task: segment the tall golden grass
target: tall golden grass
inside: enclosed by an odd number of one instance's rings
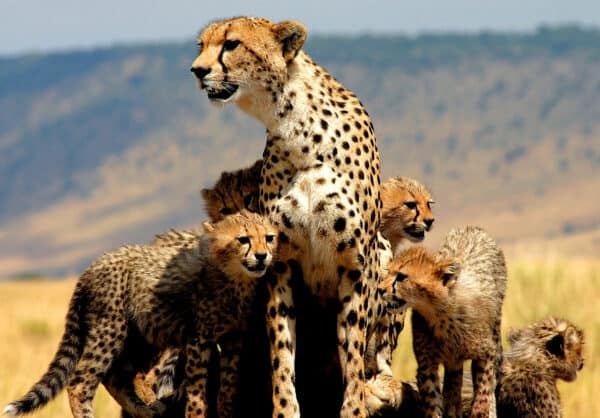
[[[600,368],[596,362],[600,357],[600,306],[597,302],[600,298],[600,260],[568,260],[557,258],[517,259],[509,262],[509,284],[504,308],[503,327],[505,331],[510,327],[520,327],[540,318],[550,315],[560,316],[570,320],[584,329],[586,334],[586,365],[575,383],[560,383],[559,388],[561,393],[565,417],[600,416],[600,404],[595,397],[600,383]],[[75,282],[71,279],[58,281],[0,282],[1,301],[0,308],[0,367],[0,404],[5,404],[23,394],[42,375],[53,356],[62,333],[68,302]],[[394,366],[397,376],[405,381],[414,379],[416,367],[411,347],[410,326],[402,335],[398,351],[395,356]],[[71,415],[64,391],[58,398],[32,416],[48,418],[63,418]],[[95,399],[96,417],[119,417],[118,406],[101,388]]]

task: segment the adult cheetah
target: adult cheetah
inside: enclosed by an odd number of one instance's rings
[[[200,51],[191,68],[200,86],[214,103],[233,103],[266,125],[268,135],[264,151],[259,200],[260,212],[268,216],[290,240],[284,259],[275,266],[276,278],[270,284],[267,321],[271,348],[273,417],[297,417],[300,413],[294,384],[296,343],[295,326],[296,315],[290,281],[302,280],[315,295],[324,302],[335,300],[340,305],[337,317],[338,351],[345,387],[340,416],[345,417],[365,417],[367,413],[364,401],[365,390],[364,355],[368,331],[373,327],[372,318],[377,314],[369,304],[378,298],[374,286],[382,269],[378,249],[382,239],[377,233],[380,221],[380,166],[376,141],[371,120],[358,98],[313,61],[301,50],[307,34],[305,26],[293,20],[275,23],[265,19],[238,17],[212,23],[197,37]]]
[[[126,246],[100,257],[79,277],[70,305],[64,334],[58,350],[46,373],[22,399],[12,402],[3,410],[6,415],[19,416],[47,404],[66,384],[73,415],[77,417],[94,417],[92,401],[97,387],[107,374],[115,361],[125,349],[126,339],[132,330],[137,330],[145,340],[160,349],[171,347],[185,347],[187,360],[185,366],[187,399],[186,417],[207,417],[207,400],[206,396],[208,363],[216,343],[223,347],[220,354],[227,366],[221,369],[221,389],[219,393],[218,406],[220,416],[232,416],[240,346],[239,332],[244,329],[248,311],[253,301],[257,283],[275,259],[278,243],[276,227],[260,215],[243,211],[214,224],[204,224],[205,233],[201,235],[190,233],[180,234],[186,242],[183,246],[173,245]],[[139,411],[142,416],[152,416],[163,411]]]

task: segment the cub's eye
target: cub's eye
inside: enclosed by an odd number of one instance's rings
[[[412,201],[407,201],[409,202],[404,202],[404,205],[408,207],[408,208],[412,210],[416,209],[417,205],[416,202]]]
[[[396,281],[400,282],[405,280],[405,279],[409,276],[401,272],[396,275]]]
[[[223,45],[223,51],[231,51],[235,49],[240,43],[240,41],[238,40],[226,40]]]
[[[249,237],[245,236],[241,236],[237,238],[239,242],[240,243],[245,245],[250,243],[250,241]]]
[[[267,243],[269,243],[273,242],[274,239],[274,235],[266,235],[265,239]]]
[[[203,44],[202,42],[198,42],[197,45],[198,50],[198,54],[200,54],[202,52],[203,48]]]
[[[219,213],[223,215],[229,215],[233,213],[233,212],[231,208],[224,207],[219,210]]]

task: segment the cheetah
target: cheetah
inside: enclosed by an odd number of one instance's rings
[[[271,354],[273,417],[298,417],[300,413],[295,387],[296,315],[290,283],[301,280],[322,303],[339,303],[336,328],[344,389],[340,417],[366,417],[364,354],[368,332],[372,330],[375,312],[369,304],[377,301],[376,283],[383,268],[378,250],[382,238],[377,233],[380,222],[380,165],[376,139],[371,121],[360,100],[301,50],[308,32],[302,23],[294,21],[275,23],[261,18],[237,17],[211,23],[198,36],[199,52],[191,67],[200,88],[205,91],[210,101],[219,104],[235,103],[239,108],[263,123],[267,130],[259,190],[259,211],[274,223],[288,240],[280,246],[281,261],[275,264],[275,279],[269,282],[270,296],[267,307],[267,324]]]
[[[501,314],[506,286],[506,267],[503,252],[486,232],[477,227],[468,226],[451,230],[445,238],[440,250],[436,255],[421,247],[412,247],[393,259],[389,266],[389,276],[380,283],[390,311],[407,306],[412,307],[413,347],[418,365],[417,382],[425,417],[460,417],[463,362],[471,358],[474,389],[471,417],[496,417],[495,391],[497,374],[502,356],[502,349],[500,336]],[[437,368],[440,364],[444,364],[443,402]]]
[[[231,416],[235,394],[236,372],[241,340],[239,334],[245,327],[244,319],[252,302],[257,284],[277,258],[278,230],[264,217],[244,210],[215,224],[205,223],[203,235],[187,234],[188,244],[173,247],[157,245],[127,246],[101,256],[79,278],[70,303],[65,330],[58,350],[46,373],[22,399],[12,402],[3,410],[6,415],[17,416],[31,411],[47,403],[66,385],[74,417],[93,417],[93,399],[95,391],[117,357],[124,351],[126,338],[133,327],[151,344],[162,350],[171,347],[185,347],[187,361],[185,367],[187,400],[186,417],[207,417],[206,392],[208,362],[216,342],[222,347],[221,357],[227,357],[227,367],[221,370],[221,387],[218,400],[219,416]]]
[[[381,186],[382,214],[381,231],[383,235],[390,243],[396,254],[400,243],[405,239],[412,242],[421,242],[425,237],[425,233],[431,230],[434,220],[431,206],[435,203],[429,189],[416,180],[408,177],[400,176],[384,181]]]
[[[559,391],[556,383],[558,379],[570,382],[575,380],[584,363],[583,349],[585,341],[583,331],[568,321],[553,317],[549,317],[536,322],[524,328],[510,331],[508,338],[510,349],[505,353],[501,368],[497,403],[498,417],[557,418],[562,417]]]

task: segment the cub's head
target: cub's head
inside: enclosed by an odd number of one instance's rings
[[[425,233],[431,229],[434,221],[431,207],[434,201],[430,192],[424,185],[413,179],[406,177],[396,177],[388,180],[381,185],[382,213],[382,222],[381,231],[394,247],[404,238],[414,242],[422,241],[425,237]]]
[[[210,101],[224,103],[234,101],[241,105],[248,101],[250,96],[265,95],[265,99],[271,99],[271,95],[280,90],[287,79],[287,66],[297,55],[306,39],[307,31],[301,23],[293,21],[274,23],[266,19],[246,17],[237,17],[211,23],[202,31],[197,39],[199,52],[190,69],[197,78],[199,87],[207,92]]]
[[[549,317],[534,323],[522,329],[511,329],[508,334],[508,340],[512,349],[506,353],[508,358],[529,362],[532,366],[541,367],[556,379],[561,379],[569,382],[575,380],[578,372],[584,367],[584,335],[583,331],[568,321],[553,317]]]
[[[235,214],[228,216],[216,223],[204,223],[203,225],[209,241],[209,250],[211,259],[229,276],[242,279],[247,278],[257,278],[262,276],[273,262],[277,253],[277,240],[278,230],[265,217],[243,210]]]
[[[449,291],[454,285],[460,272],[460,265],[453,259],[438,260],[430,251],[421,247],[413,247],[396,256],[390,263],[388,267],[388,274],[379,284],[378,289],[386,302],[388,310],[392,312],[401,310],[407,305],[425,315],[429,312],[433,312],[432,308],[448,300]]]
[[[262,165],[262,159],[256,161],[253,165],[247,168],[229,172],[223,172],[218,180],[211,189],[201,189],[201,195],[205,204],[206,210],[211,221],[216,222],[231,214],[236,213],[243,209],[246,209],[252,212],[258,212],[258,207],[259,187]]]

